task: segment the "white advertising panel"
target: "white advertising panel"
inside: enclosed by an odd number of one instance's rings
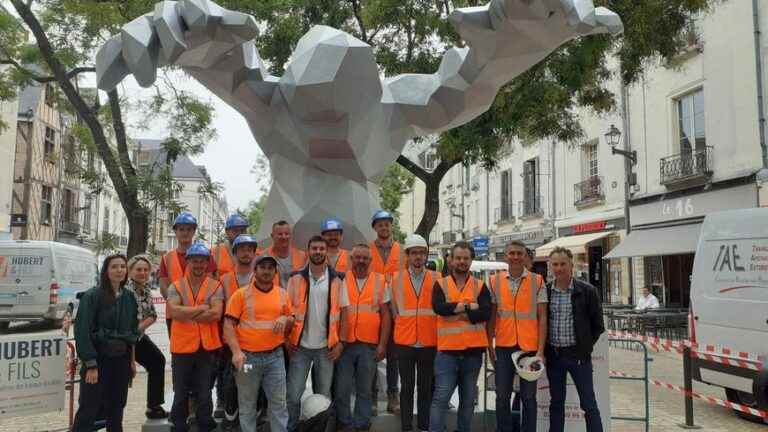
[[[66,343],[61,335],[27,335],[12,335],[0,337],[0,414],[4,418],[29,415],[53,411],[60,411],[64,409],[65,395],[65,367]]]

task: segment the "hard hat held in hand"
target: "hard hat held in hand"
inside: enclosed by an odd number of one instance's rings
[[[331,403],[330,399],[321,394],[310,394],[301,399],[301,413],[300,420],[308,420],[325,411],[330,407]]]
[[[523,351],[518,351],[512,354],[512,360],[519,376],[527,381],[536,381],[542,376],[545,370],[544,364],[541,358],[535,356],[531,356],[530,354]]]

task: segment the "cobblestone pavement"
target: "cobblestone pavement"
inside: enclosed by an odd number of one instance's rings
[[[737,417],[729,410],[694,400],[695,423],[702,427],[701,431],[716,432],[767,432],[768,427],[748,422]],[[676,426],[684,420],[683,399],[681,394],[650,385],[651,431],[664,431],[683,430]],[[644,407],[642,383],[611,380],[612,416],[641,416]],[[61,431],[66,430],[68,416],[66,408],[68,401],[63,412],[5,419],[0,424],[0,432],[17,432]],[[140,431],[144,420],[144,411],[146,390],[146,374],[140,373],[136,378],[130,391],[128,405],[125,412],[124,431]],[[670,353],[651,353],[653,361],[650,365],[651,377],[677,385],[682,385],[682,361]],[[631,375],[642,375],[642,353],[615,348],[611,348],[610,354],[611,368]],[[613,420],[612,431],[644,431],[642,424]],[[724,395],[721,389],[694,382],[694,389],[699,392],[723,399]],[[170,374],[167,374],[166,383],[170,387]]]

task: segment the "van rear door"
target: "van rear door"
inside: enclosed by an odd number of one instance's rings
[[[699,246],[695,259],[692,298],[693,313],[696,319],[696,336],[700,344],[711,344],[734,348],[734,350],[766,355],[768,335],[768,209],[747,209],[708,215],[702,228]]]

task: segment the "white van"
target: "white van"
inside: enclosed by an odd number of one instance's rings
[[[60,323],[68,309],[76,307],[76,294],[97,285],[98,275],[96,255],[86,249],[58,242],[44,241],[9,240],[0,242],[0,328],[6,329],[12,321],[30,321],[47,320],[54,324]]]
[[[733,356],[725,356],[739,360],[736,353],[745,352],[755,356],[768,356],[768,208],[758,208],[722,212],[709,214],[704,220],[694,262],[691,289],[691,324],[689,328],[689,338],[701,346],[712,345],[729,348],[734,352]],[[693,358],[693,379],[709,384],[723,387],[729,401],[768,411],[768,365],[763,361],[763,371],[725,365],[717,362]],[[735,411],[741,416],[758,422],[762,419]]]

